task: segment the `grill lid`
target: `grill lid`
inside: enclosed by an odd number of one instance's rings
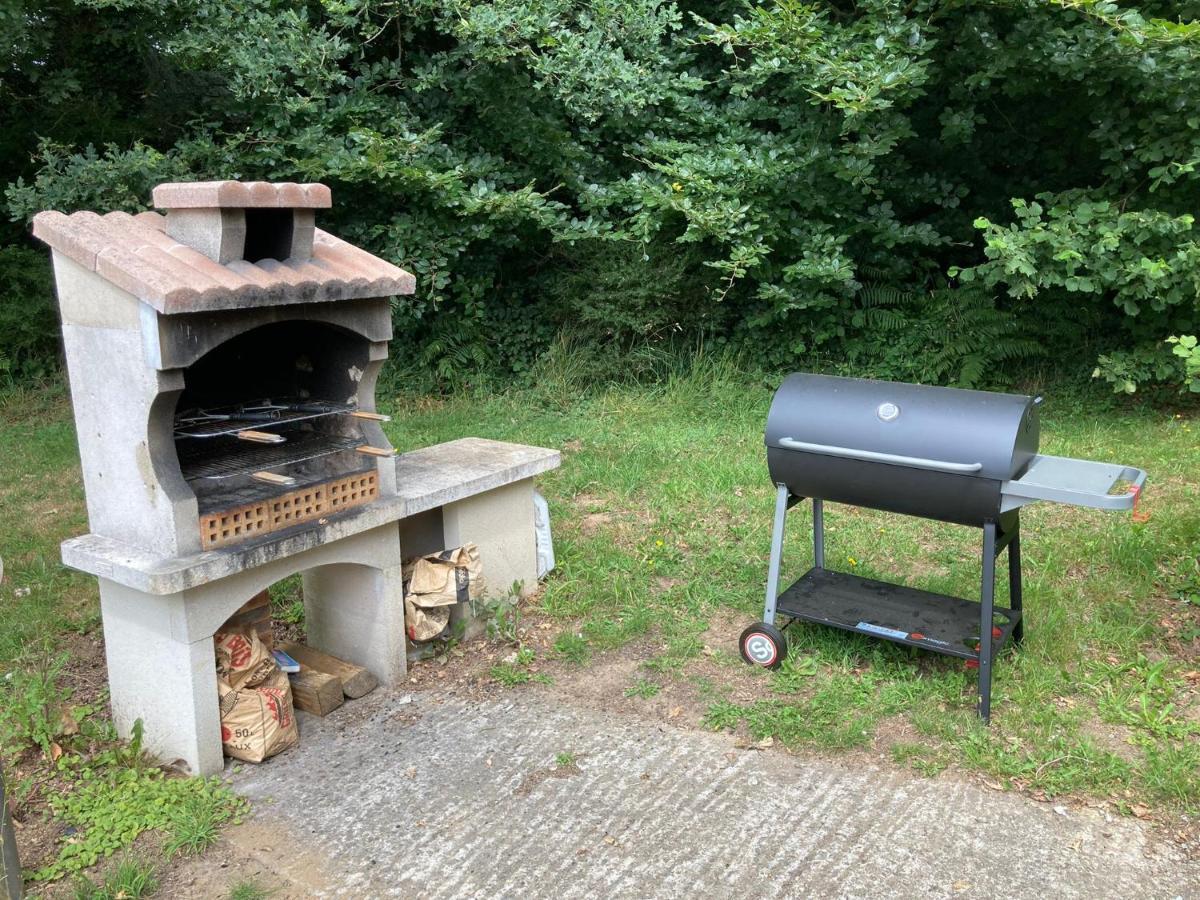
[[[797,373],[784,380],[772,403],[765,436],[767,447],[1004,481],[1019,477],[1037,452],[1039,433],[1036,402],[1029,396]]]

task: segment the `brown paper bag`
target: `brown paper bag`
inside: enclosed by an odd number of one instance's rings
[[[225,632],[218,632],[215,636],[218,675],[234,690],[255,686],[264,682],[278,668],[272,655],[259,638],[253,627]]]
[[[255,687],[238,690],[222,679],[218,679],[218,688],[223,749],[228,756],[251,762],[260,762],[296,745],[299,737],[294,713],[290,683],[286,674],[277,668]]]
[[[482,596],[484,585],[479,549],[474,543],[467,543],[461,547],[421,557],[410,565],[405,590],[406,626],[410,639],[416,641],[430,640],[442,632],[448,624],[451,606],[457,603],[472,601]]]

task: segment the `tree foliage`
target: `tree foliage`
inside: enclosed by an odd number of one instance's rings
[[[418,292],[395,303],[400,354],[451,382],[481,369],[521,374],[563,329],[612,349],[696,333],[746,346],[768,365],[811,365],[814,355],[859,371],[964,384],[996,384],[1037,354],[1100,369],[1120,390],[1144,381],[1185,382],[1186,362],[1165,339],[1198,332],[1196,211],[1200,178],[1200,4],[1093,0],[840,0],[833,2],[722,0],[331,0],[297,3],[280,0],[54,0],[0,14],[13,53],[0,79],[0,99],[16,113],[1,148],[10,213],[18,225],[39,208],[139,208],[155,181],[181,177],[322,180],[334,187],[335,207],[323,224],[418,274]]]

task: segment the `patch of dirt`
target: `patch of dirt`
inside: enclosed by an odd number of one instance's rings
[[[592,537],[605,526],[613,523],[613,516],[610,514],[597,512],[584,515],[580,518],[578,526],[579,531],[585,536]]]
[[[1099,748],[1110,753],[1127,762],[1133,763],[1140,762],[1143,752],[1129,740],[1135,733],[1133,729],[1123,725],[1105,723],[1096,718],[1089,717],[1080,723],[1080,730],[1083,736],[1089,739]]]
[[[903,716],[890,716],[879,721],[874,734],[872,749],[880,755],[890,759],[892,746],[917,743],[925,743],[924,739],[919,734]]]
[[[585,492],[572,496],[571,503],[580,510],[594,511],[607,505],[606,499],[597,495]]]
[[[63,675],[67,685],[72,689],[71,705],[85,705],[99,707],[106,712],[107,672],[103,638],[100,628],[97,627],[85,633],[67,632],[60,635],[58,653],[66,652],[69,656]]]
[[[513,792],[513,797],[524,797],[530,795],[540,784],[550,779],[564,779],[581,775],[582,771],[577,762],[587,754],[579,754],[571,764],[550,766],[538,769],[526,775],[520,784]]]

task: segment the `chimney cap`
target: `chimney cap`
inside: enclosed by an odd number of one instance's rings
[[[222,181],[165,183],[154,187],[152,195],[154,205],[161,209],[235,208],[318,209],[331,208],[331,190],[322,183],[300,183],[244,182],[227,180]]]

